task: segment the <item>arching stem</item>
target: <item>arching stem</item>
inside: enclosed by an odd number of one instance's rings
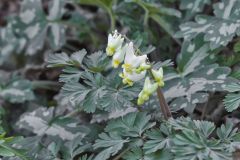
[[[172,115],[169,107],[167,103],[163,93],[160,87],[158,87],[156,91],[157,92],[157,96],[159,101],[160,106],[160,110],[161,110],[164,117],[164,119],[168,120],[168,119],[172,117]],[[148,72],[151,76],[154,80],[154,77],[151,71],[152,66],[148,71]]]
[[[160,87],[158,87],[157,92],[158,97],[160,105],[160,108],[164,116],[164,117],[166,120],[172,117],[172,115],[169,107],[166,101],[163,93]]]

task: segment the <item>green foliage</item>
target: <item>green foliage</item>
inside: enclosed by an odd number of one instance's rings
[[[139,91],[140,88],[136,85],[133,87],[128,87],[123,85],[119,76],[114,72],[107,73],[107,75],[104,74],[108,70],[109,60],[104,53],[100,52],[96,52],[89,56],[85,56],[87,52],[81,51],[72,54],[70,58],[64,53],[60,54],[51,55],[48,60],[50,67],[55,66],[75,66],[78,68],[68,68],[68,67],[63,70],[64,74],[60,76],[60,81],[65,82],[65,84],[62,89],[63,91],[63,96],[68,98],[71,102],[78,106],[85,111],[89,113],[95,112],[97,108],[98,109],[108,111],[119,110],[125,107],[134,105],[132,101]],[[81,80],[80,79],[84,81],[81,85],[78,81]],[[83,70],[78,69],[79,65]],[[96,71],[98,73],[92,73]]]
[[[136,116],[140,116],[146,119],[150,117],[142,113],[131,113],[123,117],[127,120],[120,118],[117,120],[110,122],[105,129],[106,133],[99,134],[100,139],[96,141],[95,146],[101,146],[102,149],[106,146],[113,146],[101,151],[94,159],[108,159],[108,158],[112,152],[114,156],[120,150],[125,142],[126,149],[122,149],[124,159],[139,159],[143,158],[150,159],[162,158],[167,159],[215,159],[213,160],[222,159],[231,159],[231,153],[235,151],[235,147],[239,142],[237,130],[233,128],[233,125],[228,122],[217,129],[218,139],[211,137],[216,129],[214,123],[206,121],[192,120],[188,118],[171,119],[167,122],[163,122],[160,127],[153,125],[142,130],[144,134],[134,134],[131,128],[135,128],[134,121]],[[151,124],[150,118],[149,120],[144,122]],[[124,140],[121,137],[127,137],[129,138]],[[107,154],[107,157],[102,156]],[[119,132],[121,136],[119,138]],[[127,133],[133,133],[130,135]],[[107,140],[111,139],[111,141]]]
[[[146,113],[130,113],[123,118],[119,118],[116,120],[110,121],[108,125],[106,126],[105,131],[109,134],[103,133],[99,135],[100,140],[96,140],[96,142],[94,145],[95,148],[104,147],[110,147],[100,152],[95,158],[96,160],[100,160],[100,159],[104,160],[109,158],[111,153],[113,157],[118,151],[122,149],[124,143],[128,143],[129,147],[132,146],[138,147],[142,146],[143,141],[141,137],[146,130],[154,126],[156,124],[154,123],[149,123],[149,121],[151,117],[146,115]],[[110,139],[112,141],[106,141]]]
[[[183,109],[189,113],[193,113],[195,106],[199,103],[203,103],[207,101],[208,94],[207,92],[221,91],[225,90],[224,85],[233,81],[227,77],[230,72],[230,68],[225,67],[221,67],[215,63],[215,57],[213,53],[211,55],[210,53],[208,45],[203,43],[201,38],[199,37],[194,41],[186,41],[183,45],[182,49],[178,57],[177,62],[177,69],[170,69],[168,73],[166,73],[165,78],[166,84],[164,88],[166,99],[171,102],[170,105],[174,111],[178,110]]]
[[[7,83],[4,75],[1,76],[3,76],[2,79],[0,77],[0,97],[4,98],[3,99],[12,103],[22,103],[26,101],[33,100],[35,97],[32,88],[32,84],[31,82],[27,80],[21,79],[18,77],[14,77],[7,79]]]
[[[55,22],[60,21],[61,21],[62,15],[64,14],[63,11],[64,1],[60,0],[54,1],[50,4],[48,12],[50,14],[46,15],[42,7],[42,5],[41,1],[37,1],[25,0],[22,3],[21,7],[21,11],[19,17],[16,17],[15,23],[13,23],[15,33],[25,38],[25,41],[30,43],[27,47],[26,52],[30,55],[34,54],[37,50],[42,49],[43,45],[44,47],[46,36],[49,40],[49,44],[55,49],[61,47],[65,42],[65,26]],[[19,31],[21,30],[22,32]]]
[[[195,38],[195,37],[203,32],[205,41],[210,42],[210,47],[211,49],[215,49],[221,46],[225,46],[232,40],[235,35],[239,35],[239,24],[237,20],[238,20],[239,14],[238,10],[240,3],[239,1],[231,0],[220,0],[222,1],[213,5],[214,11],[214,16],[210,16],[206,15],[202,16],[196,16],[195,20],[197,21],[195,22],[188,22],[180,26],[181,31],[177,33],[176,37],[184,37],[184,39],[191,39]],[[227,28],[232,28],[230,29]]]
[[[238,42],[234,44],[234,52],[240,52],[240,41],[238,41]]]
[[[63,140],[73,140],[73,139],[81,134],[83,135],[87,133],[88,133],[88,128],[83,126],[78,126],[76,129],[77,123],[77,122],[70,118],[54,116],[54,108],[48,108],[50,109],[44,108],[38,108],[32,112],[23,114],[17,124],[19,127],[25,129],[38,135],[39,136],[47,135],[49,136],[58,137]]]
[[[227,85],[226,88],[228,92],[231,92],[225,97],[224,102],[225,107],[228,112],[231,112],[235,110],[239,107],[240,103],[240,96],[238,92],[240,91],[240,85],[237,83],[234,83]]]
[[[84,57],[87,53],[86,50],[83,50],[76,52],[71,55],[71,57],[70,57],[65,53],[49,55],[48,60],[48,65],[49,63],[48,67],[53,67],[70,66],[77,66],[81,65]]]
[[[155,151],[163,150],[168,147],[170,146],[170,139],[166,138],[159,129],[155,129],[148,131],[146,134],[147,138],[148,136],[148,140],[144,145],[143,149],[144,149],[146,154],[149,154],[157,152]]]
[[[107,8],[111,7],[111,6],[113,2],[112,0],[76,0],[78,3],[86,5],[95,5],[100,7]]]
[[[94,149],[101,148],[106,148],[106,149],[100,152],[95,158],[95,160],[102,160],[107,159],[111,156],[113,156],[117,154],[119,150],[121,150],[124,144],[124,143],[128,142],[128,140],[124,140],[120,137],[117,135],[113,133],[109,133],[109,135],[104,133],[103,133],[99,135],[99,138],[101,139],[97,139],[95,144],[94,145]]]
[[[196,12],[197,13],[202,11],[204,7],[205,4],[210,4],[210,0],[195,0],[197,1],[193,0],[181,0],[180,8],[184,10],[186,10],[190,12],[191,13],[187,13],[188,15],[192,15],[191,14]]]
[[[182,129],[182,133],[175,135],[175,136],[173,140],[175,145],[172,150],[172,152],[178,157],[175,159],[210,159],[208,158],[215,159],[224,159],[228,158],[227,153],[223,153],[225,148],[221,147],[218,141],[214,139],[209,138],[210,136],[213,132],[215,128],[214,124],[210,122],[202,121],[190,121],[190,119],[187,119],[183,121],[179,120],[174,122],[170,122],[175,130]],[[207,146],[209,147],[204,147]]]
[[[16,157],[16,156],[21,158],[23,160],[29,160],[29,159],[26,155],[26,151],[24,150],[19,149],[15,148],[14,149],[14,144],[18,143],[18,142],[21,138],[22,137],[17,138],[19,137],[10,137],[6,138],[5,135],[5,133],[1,133],[0,138],[0,156],[7,157]]]

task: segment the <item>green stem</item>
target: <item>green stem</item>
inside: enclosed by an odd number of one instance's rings
[[[145,11],[144,20],[144,24],[145,30],[148,26],[148,22],[149,16],[149,12],[146,8]]]
[[[117,160],[121,159],[124,154],[130,150],[130,147],[127,148],[120,153],[120,154],[116,156],[113,160]]]
[[[65,117],[73,117],[77,115],[81,110],[79,109],[77,109],[67,114]]]
[[[160,87],[158,87],[157,90],[157,94],[159,101],[160,106],[160,110],[161,110],[165,119],[167,120],[172,117],[172,115],[169,107],[167,103],[163,93]],[[152,66],[148,71],[152,78],[154,79],[153,75],[151,71]]]
[[[107,11],[110,17],[111,29],[111,31],[114,31],[115,29],[115,22],[116,24],[115,20],[116,21],[115,18],[115,17],[113,13],[112,9],[108,8],[106,8]]]
[[[35,89],[40,89],[38,88],[52,90],[58,91],[59,90],[61,86],[60,83],[53,81],[47,81],[41,80],[43,81],[39,80],[39,82],[37,79],[36,81],[32,81],[32,88]]]
[[[151,15],[151,19],[153,19],[157,24],[158,22],[158,26],[159,24],[165,32],[170,35],[177,44],[181,45],[181,41],[175,38],[174,35],[175,34],[171,28],[171,26],[162,18],[160,17],[162,16],[156,15]]]
[[[167,103],[163,93],[162,92],[160,87],[158,87],[157,92],[160,105],[160,108],[164,116],[164,117],[166,120],[170,118],[171,116],[172,118],[172,115],[169,107]],[[148,70],[148,71],[152,78],[154,79],[154,78],[151,71],[152,67],[149,69]],[[134,45],[135,50],[136,48],[138,52],[142,55],[143,55],[140,50],[136,47]],[[130,41],[127,36],[123,35],[124,38],[128,41]]]
[[[145,13],[144,18],[144,24],[145,30],[148,26],[149,12],[148,10],[143,3],[144,2],[138,1],[137,4],[142,7]]]

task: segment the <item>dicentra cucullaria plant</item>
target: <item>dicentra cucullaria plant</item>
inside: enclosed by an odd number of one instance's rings
[[[161,108],[165,118],[171,117],[171,113],[160,88],[160,87],[164,86],[163,75],[163,70],[161,66],[158,70],[151,69],[153,68],[147,58],[147,55],[138,55],[136,54],[141,54],[140,50],[137,48],[135,48],[133,42],[130,42],[126,44],[122,47],[124,40],[121,35],[116,32],[118,31],[115,31],[115,33],[109,35],[108,40],[108,45],[106,49],[106,52],[108,56],[113,56],[112,62],[112,66],[115,68],[119,67],[119,66],[124,60],[124,64],[122,65],[123,71],[119,74],[122,79],[123,84],[128,84],[126,85],[132,86],[134,82],[140,81],[140,80],[145,78],[145,80],[144,85],[142,90],[139,94],[138,97],[137,104],[140,105],[144,104],[145,101],[149,100],[149,96],[150,96],[156,91],[157,91],[159,99],[161,103]],[[154,82],[151,82],[150,78],[148,77],[151,77]]]
[[[57,0],[46,1],[42,0],[22,0],[20,4],[20,8],[6,17],[2,23],[2,11],[0,15],[0,159],[7,160],[226,160],[239,159],[240,147],[239,117],[240,93],[239,73],[240,53],[240,0],[220,0],[216,1],[204,0]],[[0,10],[2,6],[0,1]]]
[[[23,159],[32,159],[29,157],[34,157],[37,159],[57,159],[61,157],[64,159],[73,159],[77,157],[81,160],[86,159],[102,160],[111,159],[116,160],[120,159],[133,160],[145,159],[149,160],[166,159],[230,159],[240,143],[239,135],[230,122],[216,129],[214,123],[206,121],[191,120],[190,118],[179,118],[175,119],[171,118],[171,113],[161,90],[164,85],[163,66],[154,69],[156,64],[149,62],[147,55],[143,55],[139,48],[125,36],[116,31],[108,35],[108,41],[106,53],[100,51],[88,56],[85,50],[78,51],[69,56],[65,53],[55,54],[50,55],[48,59],[49,67],[64,67],[63,73],[60,77],[60,81],[64,83],[62,90],[62,97],[68,98],[73,106],[78,106],[74,112],[60,118],[55,108],[40,108],[29,113],[23,114],[17,124],[22,129],[29,130],[37,136],[14,140],[2,137],[2,141],[0,145],[3,149],[0,153],[4,156],[17,156]],[[143,104],[149,100],[149,97],[156,91],[160,101],[161,110],[166,120],[157,120],[148,113]],[[88,124],[79,125],[77,121],[71,118],[73,114],[82,110],[91,113],[97,113],[92,118],[92,123]],[[103,129],[94,123],[103,121],[108,120],[107,124]],[[211,73],[215,72],[213,67],[206,71]],[[97,137],[98,132],[102,132]]]

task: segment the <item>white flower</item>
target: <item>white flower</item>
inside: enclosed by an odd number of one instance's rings
[[[127,43],[126,52],[126,56],[125,56],[123,68],[127,71],[126,72],[132,73],[134,69],[138,68],[141,64],[146,63],[147,57],[146,55],[138,56],[135,55],[135,51],[133,45],[133,44],[131,41],[128,45]]]
[[[127,46],[125,59],[124,62],[126,64],[130,64],[135,68],[139,67],[140,65],[141,64],[146,62],[147,57],[146,55],[138,56],[135,55],[135,51],[133,46],[133,42],[130,42]]]
[[[107,55],[110,56],[114,55],[118,49],[120,49],[122,46],[122,44],[124,40],[124,37],[123,39],[121,34],[120,34],[115,30],[114,34],[112,35],[113,34],[109,34],[108,39],[108,44],[106,50]]]
[[[164,86],[163,73],[163,68],[161,68],[163,67],[159,68],[159,70],[156,70],[152,69],[151,71],[155,80],[158,84],[160,87]]]
[[[139,73],[134,72],[130,73],[125,71],[127,70],[123,69],[123,73],[119,75],[121,76],[120,77],[124,78],[123,79],[123,83],[125,84],[129,84],[127,85],[132,86],[134,82],[136,82],[144,78],[146,74],[146,71],[144,71],[138,74]]]
[[[148,77],[145,79],[143,91],[148,94],[150,95],[151,94],[156,90],[158,86],[157,83],[152,84],[149,77]]]
[[[126,47],[128,47],[126,45],[120,49],[118,49],[116,53],[114,55],[112,60],[112,64],[114,68],[116,68],[123,62],[126,51]]]
[[[139,94],[137,103],[139,104],[137,105],[141,105],[150,98],[148,97],[154,93],[152,92],[155,92],[158,87],[158,85],[159,84],[155,83],[152,84],[149,77],[148,76],[145,80],[143,89]]]

